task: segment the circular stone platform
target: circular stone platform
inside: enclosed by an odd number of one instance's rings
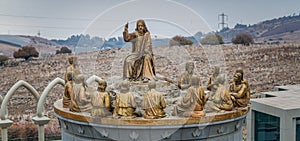
[[[94,140],[104,141],[111,140],[138,141],[174,140],[188,140],[231,141],[236,140],[240,141],[243,140],[242,131],[242,127],[245,123],[245,120],[248,108],[234,110],[229,112],[217,113],[209,113],[205,116],[200,118],[187,118],[168,116],[161,119],[144,119],[143,117],[139,117],[132,119],[116,119],[111,117],[101,118],[95,118],[90,116],[90,113],[76,113],[69,111],[69,109],[62,107],[62,100],[59,100],[54,103],[54,108],[55,114],[59,120],[61,128],[62,138],[63,141],[71,141]]]

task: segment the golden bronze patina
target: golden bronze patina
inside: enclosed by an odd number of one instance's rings
[[[67,83],[68,79],[69,79],[67,74],[69,73],[67,72],[73,72],[73,76],[74,74],[73,78],[80,74],[81,73],[79,69],[77,67],[78,64],[77,57],[72,56],[68,58],[68,63],[69,61],[70,66],[67,67],[65,74],[65,83]]]
[[[107,83],[105,80],[97,80],[98,84],[98,89],[86,86],[85,78],[77,67],[77,57],[68,57],[70,65],[66,70],[65,79],[65,91],[62,102],[62,107],[67,108],[72,112],[88,112],[92,118],[98,119],[107,117],[122,118],[139,118],[143,116],[145,120],[163,118],[162,120],[168,118],[167,115],[171,114],[179,116],[178,118],[186,117],[199,118],[205,117],[207,111],[216,113],[228,111],[235,109],[247,109],[250,97],[250,88],[247,80],[243,78],[244,73],[242,69],[237,69],[235,73],[234,78],[230,83],[229,89],[226,87],[224,74],[220,74],[220,69],[217,65],[213,68],[213,72],[209,79],[207,86],[208,94],[205,95],[203,86],[201,84],[200,77],[194,74],[194,70],[195,66],[193,62],[187,62],[185,65],[185,72],[180,75],[177,84],[172,84],[178,92],[182,92],[185,96],[176,97],[176,100],[172,101],[174,108],[174,114],[167,108],[166,110],[167,105],[163,94],[156,90],[156,82],[160,87],[167,85],[161,81],[154,82],[157,80],[155,72],[154,57],[152,50],[152,43],[149,32],[144,20],[138,20],[136,24],[136,30],[132,33],[128,33],[128,22],[125,26],[123,37],[126,42],[132,42],[132,52],[124,59],[123,74],[124,81],[120,84],[120,92],[106,91]],[[141,90],[143,95],[136,96],[136,89]],[[129,81],[138,81],[149,82],[148,87],[143,83]],[[129,92],[131,86],[133,92]],[[140,112],[142,108],[146,112]],[[163,81],[168,79],[159,79]],[[137,100],[138,104],[134,101]],[[180,90],[175,86],[178,86]]]
[[[213,69],[213,73],[210,77],[208,81],[207,88],[207,90],[211,90],[214,85],[215,82],[220,73],[220,68],[217,66],[216,65]]]
[[[85,77],[81,74],[74,78],[73,92],[71,96],[71,102],[70,111],[77,112],[86,112],[90,111],[92,107],[91,104],[90,96],[86,91],[87,87],[85,83]]]
[[[141,80],[145,81],[152,80],[156,80],[156,76],[154,62],[154,56],[152,50],[152,41],[150,36],[150,32],[148,30],[144,20],[138,20],[137,23],[135,31],[133,33],[129,33],[128,30],[128,23],[126,24],[124,29],[123,36],[125,42],[131,42],[132,44],[132,49],[131,54],[126,57],[124,61],[123,72],[123,79],[126,79],[132,81],[136,81]]]
[[[73,95],[73,78],[74,74],[73,71],[71,71],[67,73],[67,78],[66,76],[67,80],[65,85],[65,89],[63,97],[63,106],[64,108],[68,108],[70,107],[71,95]]]
[[[72,56],[68,58],[68,63],[69,61],[70,66],[67,67],[65,74],[65,89],[63,97],[63,107],[66,108],[70,108],[71,102],[71,95],[74,95],[73,92],[74,78],[80,74],[81,73],[77,67],[78,64],[77,57]]]
[[[250,95],[250,90],[249,85],[247,80],[243,78],[243,74],[244,74],[242,69],[239,69],[235,72],[233,80],[230,82],[230,86],[229,88],[231,96],[232,101],[233,100],[235,108],[236,107],[247,107],[249,103]]]
[[[149,90],[144,96],[144,98],[142,102],[142,109],[146,110],[145,111],[144,117],[147,119],[152,119],[161,118],[166,116],[165,111],[164,113],[163,109],[166,108],[166,103],[163,95],[159,92],[155,90],[156,86],[156,82],[154,81],[150,81],[148,85]]]
[[[192,62],[187,62],[186,65],[185,69],[186,69],[184,73],[182,74],[178,80],[178,87],[181,89],[186,89],[190,87],[191,85],[191,78],[194,73],[194,63]]]
[[[207,112],[214,112],[229,111],[233,110],[234,106],[230,96],[229,91],[226,87],[225,84],[225,76],[221,75],[219,75],[214,81],[213,86],[211,89],[208,99],[207,104],[206,102],[205,108]]]
[[[129,92],[130,84],[128,81],[123,81],[121,85],[121,89],[119,94],[117,94],[116,99],[116,101],[114,109],[113,117],[117,118],[122,117],[129,118],[133,118],[135,117],[134,112],[137,106],[137,105],[134,98],[133,94]]]
[[[92,93],[91,96],[91,102],[92,106],[91,115],[94,117],[104,117],[112,114],[108,111],[111,109],[111,103],[109,93],[105,91],[107,84],[105,80],[102,80],[98,82],[98,91],[96,93]]]
[[[191,78],[191,87],[188,88],[186,94],[182,99],[178,106],[177,107],[177,112],[179,116],[190,117],[200,117],[205,115],[204,106],[207,100],[205,95],[203,87],[200,84],[200,80],[199,76],[193,75]]]

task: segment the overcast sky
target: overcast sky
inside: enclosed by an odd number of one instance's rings
[[[152,35],[163,37],[171,37],[177,35],[192,35],[199,31],[206,32],[219,30],[218,23],[221,22],[221,17],[217,18],[219,14],[223,13],[229,17],[226,21],[231,29],[236,23],[248,24],[254,24],[266,20],[294,14],[298,15],[300,12],[300,0],[176,0],[172,1],[162,0],[138,0],[134,1],[114,0],[0,0],[0,34],[27,35],[36,35],[39,31],[41,36],[50,39],[65,39],[71,35],[82,34],[89,34],[92,36],[98,36],[108,38],[112,36],[118,36],[122,34],[123,27],[126,22],[129,22],[129,30],[134,30],[136,19],[145,19],[148,27]]]

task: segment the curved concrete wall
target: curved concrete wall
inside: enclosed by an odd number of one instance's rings
[[[73,113],[64,108],[61,108],[61,99],[54,104],[55,108],[55,113],[60,122],[62,137],[62,141],[74,141],[93,140],[106,141],[110,140],[139,141],[171,140],[194,140],[217,141],[242,141],[243,139],[242,130],[248,110],[242,109],[238,109],[227,113],[223,113],[216,115],[211,115],[200,118],[180,118],[172,117],[161,119],[145,119],[141,118],[129,119],[99,118],[94,118],[85,113]],[[209,121],[206,119],[212,119]]]

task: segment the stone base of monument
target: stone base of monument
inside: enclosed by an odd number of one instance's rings
[[[54,108],[55,114],[59,120],[59,121],[61,127],[62,141],[79,141],[94,140],[105,141],[112,140],[135,141],[144,141],[167,140],[187,140],[232,141],[242,141],[243,139],[242,131],[245,124],[245,118],[249,108],[236,109],[232,111],[219,113],[209,113],[205,116],[200,118],[186,118],[169,116],[159,119],[145,119],[142,117],[138,117],[131,119],[127,119],[123,118],[117,119],[111,117],[99,118],[90,117],[90,113],[76,113],[69,111],[69,109],[62,107],[62,100],[59,100],[54,103]]]

